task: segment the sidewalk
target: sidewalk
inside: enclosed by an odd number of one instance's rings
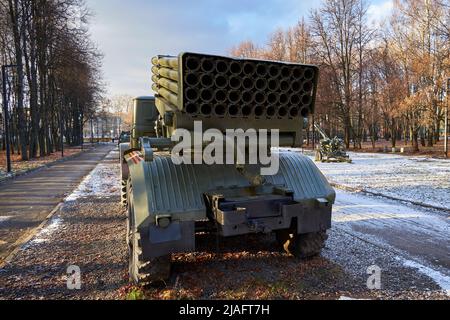
[[[42,157],[40,157],[26,161],[21,161],[20,155],[14,154],[12,156],[12,172],[7,174],[6,170],[6,155],[4,151],[0,151],[0,184],[20,176],[25,175],[40,169],[51,166],[56,163],[66,161],[73,158],[78,156],[82,153],[89,151],[98,146],[96,145],[89,145],[75,147],[65,146],[64,153],[64,157],[61,156],[61,152],[55,152],[49,155]]]
[[[0,264],[13,251],[30,232],[41,224],[54,209],[80,182],[85,175],[87,175],[116,145],[101,145],[89,151],[80,154],[63,162],[57,162],[41,169],[0,184]]]

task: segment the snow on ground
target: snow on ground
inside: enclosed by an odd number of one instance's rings
[[[5,222],[11,219],[13,217],[11,216],[0,216],[0,224],[3,222]]]
[[[414,261],[403,259],[401,259],[403,263],[403,265],[407,267],[416,269],[421,273],[425,274],[426,275],[435,281],[446,293],[446,294],[450,296],[450,277],[445,275],[440,272],[430,268],[422,265]]]
[[[118,157],[117,155],[118,151],[112,151],[105,159],[106,161],[100,162],[92,172],[84,178],[84,179],[75,191],[64,200],[67,202],[74,201],[80,198],[91,197],[103,198],[104,197],[119,195],[120,193],[120,182],[119,173],[120,169],[119,166],[112,166],[110,162],[116,162]]]
[[[405,267],[414,269],[420,273],[430,278],[448,294],[450,287],[450,221],[447,215],[430,210],[411,205],[407,205],[381,197],[370,196],[338,190],[333,215],[333,229],[348,233],[361,240],[388,251],[401,264]],[[346,261],[346,266],[358,265],[357,261],[352,261],[353,258],[351,254]]]
[[[111,165],[117,163],[117,151],[113,151],[108,155],[106,156],[105,160],[100,163],[85,177],[76,190],[65,199],[65,202],[72,202],[87,197],[102,198],[120,194],[119,183],[119,165]],[[30,241],[21,248],[24,250],[43,243],[51,242],[52,236],[60,229],[65,229],[65,221],[56,214],[39,233]]]
[[[450,160],[428,158],[424,157],[407,157],[399,155],[384,154],[350,153],[353,162],[352,164],[342,163],[317,163],[318,166],[325,175],[331,182],[336,184],[377,193],[404,200],[423,203],[429,205],[442,208],[450,209]]]
[[[58,217],[53,217],[55,218],[52,218],[49,224],[44,228],[31,240],[30,245],[38,244],[48,242],[51,238],[52,234],[57,230],[63,225],[63,221],[62,219]]]
[[[412,230],[423,233],[434,240],[439,239],[448,241],[447,245],[450,245],[450,221],[445,215],[433,214],[429,211],[419,208],[405,205],[401,203],[384,199],[379,197],[364,196],[356,193],[351,193],[339,190],[337,190],[337,201],[333,211],[334,216],[333,219],[335,223],[350,222],[361,222],[369,224],[373,228],[379,228],[384,230],[387,228],[393,228],[399,231],[401,230],[408,231]]]

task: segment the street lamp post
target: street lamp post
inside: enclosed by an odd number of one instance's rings
[[[6,72],[7,68],[12,68],[19,67],[16,65],[3,65],[2,68],[2,87],[3,95],[2,100],[3,98],[4,118],[4,132],[6,148],[6,159],[7,173],[10,173],[12,171],[11,160],[10,137],[9,132],[9,120],[7,96],[7,81],[6,76],[7,78],[7,74]]]
[[[91,147],[94,143],[94,129],[92,116],[90,120],[91,132]]]

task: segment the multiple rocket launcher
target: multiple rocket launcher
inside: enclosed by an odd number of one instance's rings
[[[281,119],[285,120],[308,116],[314,110],[315,94],[318,78],[318,70],[316,66],[283,63],[268,61],[234,59],[214,56],[189,53],[185,53],[177,57],[158,56],[152,59],[153,89],[157,95],[157,99],[162,99],[166,105],[170,105],[173,109],[183,112],[195,118],[238,118],[265,119]]]

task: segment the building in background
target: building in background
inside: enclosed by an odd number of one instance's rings
[[[117,115],[108,113],[104,113],[86,121],[84,128],[84,140],[88,142],[92,139],[96,141],[100,140],[103,141],[117,140],[120,135],[121,131],[128,131],[129,127],[126,123],[122,117]]]

